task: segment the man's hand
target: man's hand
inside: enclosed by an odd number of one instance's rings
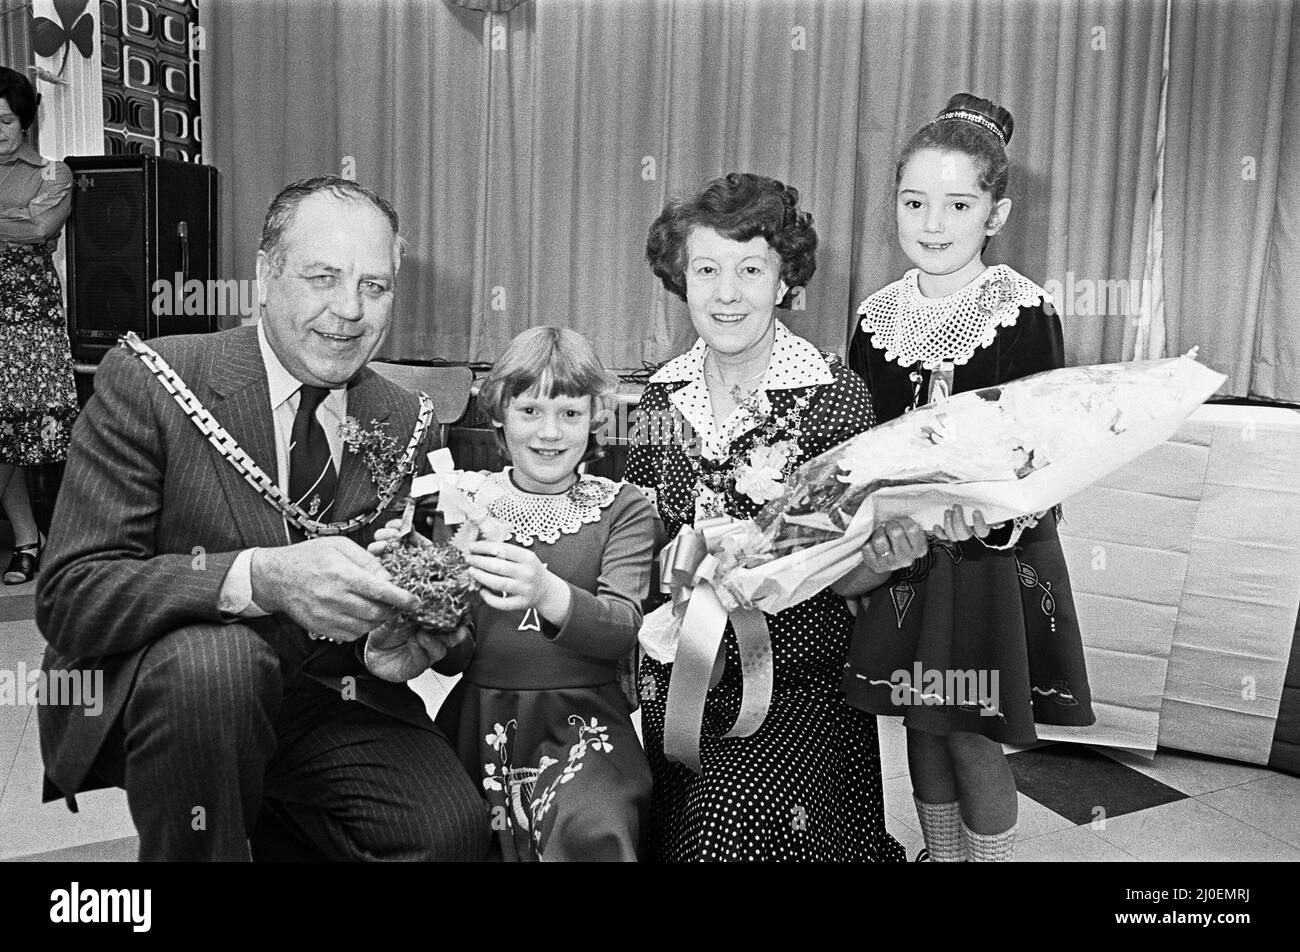
[[[450,649],[469,637],[469,628],[463,624],[451,632],[437,631],[415,623],[396,622],[384,625],[371,632],[365,646],[364,659],[367,669],[378,678],[394,682],[406,682],[418,676],[444,657]]]
[[[266,611],[285,615],[309,632],[346,642],[355,640],[394,616],[398,610],[415,610],[420,603],[417,597],[395,586],[377,558],[347,538],[333,536],[314,539],[294,545],[257,549],[251,561],[252,592],[254,601]]]

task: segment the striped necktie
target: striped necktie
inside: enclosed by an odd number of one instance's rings
[[[289,497],[311,517],[319,521],[330,521],[337,488],[337,475],[324,429],[316,418],[316,410],[329,393],[327,389],[303,384],[299,392],[299,403],[292,429],[289,453]]]

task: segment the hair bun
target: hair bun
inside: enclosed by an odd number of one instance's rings
[[[1014,119],[1009,111],[987,99],[965,92],[954,94],[935,120],[944,118],[953,113],[960,112],[974,113],[991,123],[999,133],[1004,145],[1010,142],[1014,128]]]

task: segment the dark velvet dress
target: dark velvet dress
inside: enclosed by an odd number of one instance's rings
[[[853,623],[846,600],[828,589],[767,619],[773,652],[774,684],[770,710],[759,731],[748,737],[721,738],[737,720],[742,693],[738,644],[730,624],[725,632],[726,673],[708,692],[704,710],[700,776],[664,755],[664,717],[674,666],[643,658],[640,682],[644,739],[655,781],[651,817],[650,855],[665,861],[743,860],[902,861],[904,850],[885,829],[876,718],[847,705],[838,689]],[[702,342],[657,372],[641,398],[635,444],[629,454],[626,476],[654,498],[669,537],[712,505],[739,518],[753,517],[761,506],[735,486],[735,466],[758,446],[794,442],[789,468],[867,429],[872,423],[870,399],[861,381],[836,356],[825,355],[778,324],[773,358],[762,388],[771,407],[768,426],[744,427],[703,439],[702,451],[682,446],[682,431],[713,432],[711,403],[701,374],[705,350]]]
[[[932,542],[927,555],[872,594],[857,622],[843,684],[849,704],[877,714],[903,716],[905,727],[939,735],[968,730],[1004,743],[1025,744],[1037,740],[1034,723],[1082,727],[1094,722],[1083,652],[1067,569],[1057,533],[1057,512],[1048,512],[1006,551],[988,547],[1009,542],[1012,526],[995,529],[986,542],[974,539],[958,543]],[[1036,296],[1034,303],[1020,303],[1004,316],[990,342],[973,350],[967,361],[952,368],[952,394],[996,385],[1065,365],[1061,323],[1048,299]],[[912,409],[930,390],[932,373],[919,364],[901,365],[873,341],[865,315],[850,344],[850,364],[867,382],[881,423]]]
[[[634,649],[649,578],[654,529],[652,508],[634,487],[585,476],[577,486],[581,503],[519,491],[501,474],[495,474],[524,516],[516,519],[489,503],[489,512],[542,534],[524,543],[519,527],[510,542],[529,545],[540,560],[571,587],[572,603],[568,621],[558,630],[534,610],[502,612],[482,604],[475,613],[474,643],[457,648],[434,669],[445,674],[464,672],[435,718],[487,800],[494,836],[494,858],[510,861],[558,860],[629,861],[641,858],[652,777],[631,720],[631,706],[617,679],[619,662]]]

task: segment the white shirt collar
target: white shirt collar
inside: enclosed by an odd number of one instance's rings
[[[267,374],[271,408],[273,412],[297,393],[302,385],[283,365],[276,355],[267,338],[263,322],[259,320],[257,328],[259,346]],[[346,416],[346,387],[331,390],[323,403],[340,420]]]
[[[41,156],[30,142],[24,141],[14,153],[0,161],[0,163],[7,164],[20,161],[37,168],[42,168],[48,164],[48,160]]]
[[[772,357],[762,382],[763,391],[790,389],[834,383],[834,376],[821,351],[808,341],[794,334],[778,319],[775,323],[775,331]],[[662,383],[700,380],[703,376],[703,367],[708,348],[704,340],[699,338],[690,350],[665,364],[649,380],[653,383]]]
[[[739,405],[719,428],[714,422],[711,397],[704,377],[704,360],[709,348],[701,339],[690,350],[669,362],[649,379],[654,383],[685,382],[685,386],[675,389],[669,396],[670,401],[690,424],[700,439],[701,452],[710,459],[725,459],[732,441],[760,424],[773,411],[768,396],[769,391],[834,383],[834,376],[822,353],[811,343],[793,334],[778,320],[775,324],[773,354],[757,394],[756,414]]]

